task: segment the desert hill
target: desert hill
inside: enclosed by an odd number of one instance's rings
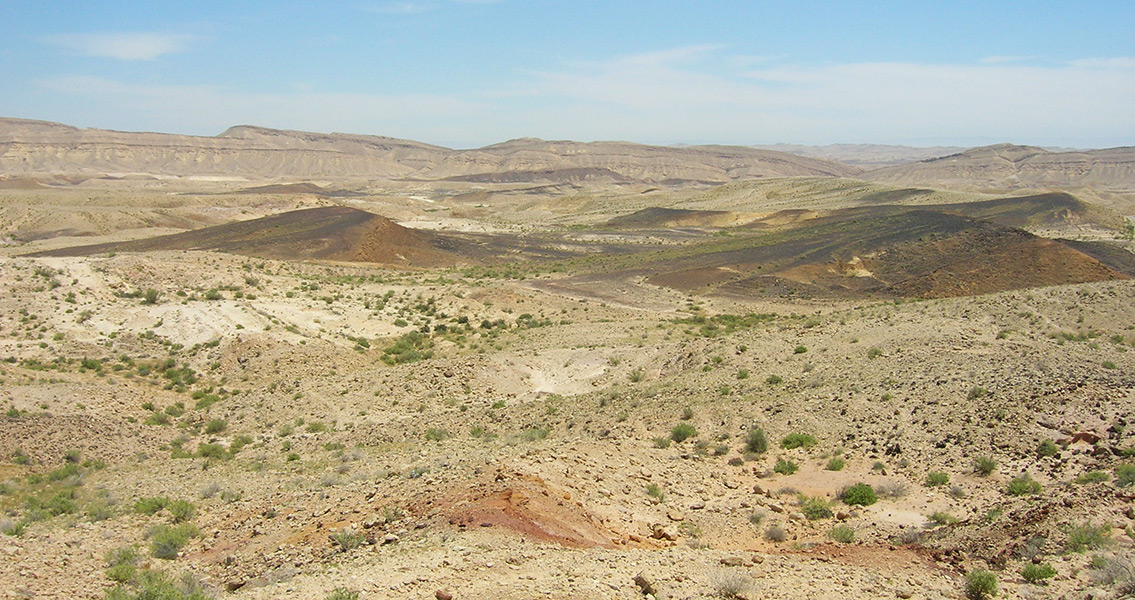
[[[126,242],[90,245],[43,252],[41,256],[84,256],[112,252],[142,252],[166,250],[213,250],[260,257],[293,260],[317,259],[322,260],[390,264],[408,266],[434,266],[457,263],[459,258],[444,248],[445,244],[432,234],[403,227],[383,217],[352,208],[334,206],[292,211],[271,216],[220,225],[169,235]]]
[[[936,158],[962,152],[967,148],[952,146],[917,147],[901,145],[877,144],[833,144],[818,146],[780,143],[782,144],[760,145],[753,147],[769,150],[834,161],[868,170],[878,168],[897,165]]]
[[[1127,278],[1135,273],[1135,255],[1125,252],[1094,251],[1104,262],[1058,240],[1043,239],[1018,228],[965,216],[956,207],[907,207],[886,205],[845,209],[824,214],[777,213],[746,225],[758,231],[776,224],[770,231],[723,241],[710,241],[649,256],[627,270],[658,284],[689,292],[751,295],[858,296],[865,294],[901,297],[946,297],[984,294],[1015,289]],[[647,210],[613,221],[657,224],[705,221],[708,215],[692,211]],[[1032,212],[1005,210],[1005,203],[983,203],[972,213],[984,213],[1004,221],[1031,220]],[[721,221],[724,215],[711,215]],[[1084,244],[1085,251],[1095,245]]]
[[[1091,186],[1102,190],[1121,191],[1135,190],[1135,148],[1113,148],[1100,150],[1055,152],[1036,147],[1000,144],[970,149],[960,153],[918,162],[877,169],[864,174],[864,178],[881,182],[966,188],[1014,188],[1079,187]]]
[[[858,174],[858,169],[829,161],[752,148],[714,146],[664,147],[618,142],[582,142],[520,139],[471,150],[454,150],[417,142],[384,137],[334,133],[327,134],[238,126],[212,137],[81,129],[55,123],[17,119],[0,119],[0,173],[15,175],[70,173],[104,173],[188,177],[372,179],[393,178],[442,179],[476,177],[514,181],[525,180],[573,180],[588,174],[609,174],[612,178],[652,182],[725,182],[748,177],[813,175],[844,176]]]

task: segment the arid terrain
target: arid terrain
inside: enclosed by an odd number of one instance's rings
[[[761,149],[515,140],[468,151],[388,138],[235,127],[214,138],[82,130],[55,123],[2,119],[0,140],[0,598],[458,598],[601,598],[966,598],[995,580],[999,598],[1123,598],[1135,595],[1135,291],[1135,148],[1063,152],[1005,145],[974,149],[889,147]]]

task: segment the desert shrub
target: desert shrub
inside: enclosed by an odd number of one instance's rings
[[[802,354],[807,352],[807,350],[806,346],[802,345],[797,345],[794,349],[794,354]]]
[[[664,497],[665,495],[661,488],[656,484],[648,484],[645,489],[646,494],[659,503],[664,501]]]
[[[225,429],[228,423],[222,419],[216,418],[211,420],[206,424],[205,431],[206,434],[214,434],[219,433]]]
[[[782,383],[783,379],[778,375],[774,374],[770,374],[766,379],[766,383],[771,384],[769,385],[774,385]]]
[[[692,408],[687,406],[683,408],[681,415],[681,420],[689,420],[693,418],[694,412]]]
[[[846,462],[843,458],[837,457],[832,457],[828,462],[825,468],[830,471],[840,471],[846,466]]]
[[[1135,464],[1120,464],[1115,467],[1115,485],[1119,487],[1129,487],[1135,484]]]
[[[867,350],[867,357],[870,359],[874,359],[879,357],[883,354],[882,350],[876,347],[872,347]]]
[[[166,507],[171,516],[173,523],[179,523],[192,520],[195,515],[195,507],[191,502],[184,500],[174,500]]]
[[[855,533],[853,529],[846,525],[837,525],[828,531],[828,537],[837,542],[846,544],[854,542],[855,537]]]
[[[907,484],[903,481],[889,480],[878,485],[875,489],[877,495],[889,498],[899,498],[907,495]]]
[[[170,504],[170,499],[165,497],[143,497],[135,501],[133,508],[134,512],[141,514],[152,515],[160,511]]]
[[[924,482],[927,487],[937,487],[945,485],[949,482],[949,475],[943,472],[931,472],[927,474]]]
[[[982,476],[988,476],[996,469],[997,465],[995,460],[987,456],[982,456],[974,459],[974,468],[975,472]]]
[[[998,590],[996,575],[989,571],[981,569],[976,569],[966,574],[965,589],[966,597],[971,600],[985,600],[997,595]]]
[[[1038,447],[1037,452],[1040,457],[1052,457],[1059,454],[1059,448],[1052,439],[1045,439]]]
[[[662,436],[653,438],[653,442],[656,448],[665,449],[669,447],[671,443],[671,439],[666,437],[660,437]]]
[[[1109,477],[1107,473],[1103,471],[1088,471],[1076,477],[1074,482],[1081,485],[1095,483],[1103,482],[1107,481]]]
[[[433,341],[429,336],[417,331],[411,331],[403,335],[391,345],[383,350],[382,360],[390,365],[408,363],[428,359],[433,356]]]
[[[358,600],[360,596],[360,592],[341,587],[335,589],[328,595],[327,595],[325,600]]]
[[[1021,574],[1025,581],[1031,584],[1040,584],[1045,583],[1045,580],[1056,576],[1056,570],[1051,566],[1047,564],[1038,564],[1028,563],[1021,569]]]
[[[946,525],[958,522],[958,519],[948,513],[941,511],[937,511],[927,516],[928,521],[936,525]]]
[[[133,579],[138,561],[138,557],[135,548],[129,546],[125,546],[109,551],[106,556],[107,568],[104,572],[108,578],[119,583],[124,583]]]
[[[817,440],[814,436],[807,434],[793,433],[787,435],[781,440],[780,444],[782,448],[786,449],[805,448],[809,448],[817,444]]]
[[[1107,544],[1110,540],[1110,526],[1106,525],[1095,526],[1088,522],[1069,526],[1066,530],[1067,538],[1065,544],[1065,551],[1076,553],[1097,549]]]
[[[309,433],[322,433],[327,431],[328,429],[327,425],[319,421],[314,421],[306,425],[305,430]]]
[[[787,534],[783,527],[774,524],[766,528],[764,534],[766,540],[774,542],[784,542],[787,538]]]
[[[767,451],[768,447],[768,441],[764,431],[760,427],[752,426],[746,435],[745,442],[745,450],[750,453],[757,454],[761,454]]]
[[[143,300],[144,304],[152,305],[157,303],[160,297],[160,292],[153,288],[147,288],[143,294]]]
[[[868,506],[877,502],[877,496],[875,491],[870,485],[863,483],[858,483],[845,488],[840,495],[841,500],[846,504],[851,505]]]
[[[220,459],[222,460],[228,458],[229,456],[224,446],[220,444],[210,443],[202,443],[198,445],[197,455],[204,458],[215,459]]]
[[[129,586],[121,585],[107,591],[104,597],[107,600],[210,600],[214,597],[208,591],[198,580],[188,573],[178,582],[168,574],[158,571],[144,569],[139,571]]]
[[[1042,488],[1040,483],[1035,481],[1027,473],[1014,478],[1010,481],[1006,489],[1007,494],[1014,496],[1032,495],[1039,494]]]
[[[363,534],[350,530],[342,530],[330,535],[331,540],[339,547],[341,551],[346,552],[352,550],[361,546],[366,540]]]
[[[425,439],[431,441],[441,441],[449,437],[448,433],[445,429],[437,428],[429,428],[424,435]]]
[[[774,472],[785,475],[790,475],[796,472],[799,468],[797,464],[789,460],[783,458],[778,460],[774,467]]]
[[[748,521],[753,525],[758,525],[762,522],[765,517],[765,513],[762,511],[754,511],[749,514]]]
[[[149,533],[151,548],[151,555],[155,558],[167,560],[172,560],[176,558],[181,549],[190,539],[199,535],[198,530],[192,524],[183,523],[176,525],[160,525],[153,528]]]
[[[830,508],[830,504],[826,499],[819,497],[811,497],[801,494],[798,498],[798,502],[802,514],[810,520],[818,520],[830,518],[834,515]]]
[[[670,438],[675,442],[681,443],[682,442],[697,435],[696,429],[691,425],[687,423],[680,423],[672,428],[670,432]]]
[[[714,579],[713,584],[715,595],[721,598],[730,599],[739,599],[748,598],[753,585],[753,581],[750,576],[743,573],[725,572],[717,575]]]

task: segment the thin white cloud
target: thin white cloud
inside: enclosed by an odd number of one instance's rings
[[[82,55],[117,59],[130,61],[153,60],[167,54],[184,51],[194,36],[180,34],[142,33],[110,33],[58,34],[41,38],[44,43],[67,49]]]
[[[364,8],[367,12],[392,15],[405,15],[421,13],[432,9],[433,5],[425,2],[409,1],[389,1],[369,5]]]
[[[1012,63],[1029,61],[1037,59],[1041,57],[1035,55],[1027,56],[1006,56],[996,55],[984,57],[979,60],[979,64],[988,64],[992,65],[997,64]]]

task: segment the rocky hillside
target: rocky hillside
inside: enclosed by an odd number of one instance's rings
[[[612,180],[663,183],[707,182],[721,183],[744,178],[782,176],[849,176],[860,170],[834,162],[759,149],[720,146],[662,147],[620,142],[582,142],[520,139],[471,150],[456,150],[410,141],[376,136],[313,133],[238,126],[212,137],[81,129],[55,123],[15,119],[0,119],[0,175],[39,176],[63,173],[258,179],[291,178],[358,179],[399,178],[430,179],[467,179],[475,181],[572,181],[600,175]]]
[[[1001,144],[971,149],[954,155],[874,170],[862,177],[881,182],[941,186],[956,188],[999,188],[1092,187],[1103,190],[1118,191],[1135,191],[1135,148],[1127,147],[1085,151],[1053,152],[1037,147]]]

